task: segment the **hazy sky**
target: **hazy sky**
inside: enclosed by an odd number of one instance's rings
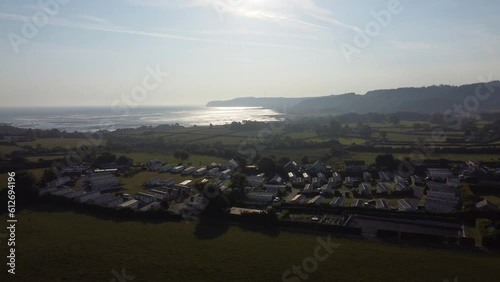
[[[461,84],[478,82],[480,76],[500,79],[500,31],[499,27],[500,1],[424,0],[420,1],[402,0],[396,2],[388,0],[345,1],[335,0],[105,0],[0,0],[0,106],[28,106],[109,105],[130,100],[132,90],[137,92],[132,100],[141,105],[201,105],[211,100],[228,99],[240,96],[315,96],[355,92],[363,94],[373,89],[440,84]],[[147,67],[170,73],[160,84],[149,78]],[[144,79],[149,90],[139,95]],[[41,7],[39,3],[51,3],[52,7]],[[377,24],[374,13],[381,15]],[[369,38],[363,43],[360,38]]]

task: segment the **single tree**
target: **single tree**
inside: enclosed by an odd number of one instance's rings
[[[247,182],[247,176],[241,173],[237,173],[233,175],[232,174],[230,186],[228,187],[235,188],[243,188],[246,186]]]
[[[400,119],[398,115],[394,114],[393,114],[389,116],[389,122],[393,123],[394,127],[395,126],[400,123]]]
[[[189,155],[190,156],[188,152],[183,150],[178,150],[180,151],[176,151],[175,150],[174,157],[182,162],[185,160],[189,159]]]
[[[268,157],[263,157],[257,163],[259,171],[266,174],[268,176],[270,176],[274,174],[276,169],[276,164],[274,160],[272,158]]]

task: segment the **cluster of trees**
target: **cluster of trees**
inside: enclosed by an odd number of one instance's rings
[[[268,122],[253,121],[245,120],[241,122],[232,122],[229,126],[230,130],[235,131],[246,131],[257,130],[269,127]]]
[[[500,220],[494,224],[492,220],[484,218],[477,218],[476,221],[476,229],[482,240],[482,245],[485,247],[496,247],[496,248],[500,247]]]
[[[118,157],[114,154],[107,152],[103,152],[99,155],[94,159],[93,158],[92,164],[94,167],[98,167],[105,164],[117,163],[117,164],[129,166],[133,164],[133,160],[132,159],[122,155]]]
[[[395,157],[391,154],[381,154],[375,157],[375,164],[378,170],[379,169],[386,169],[392,171],[398,169],[399,166],[401,162],[400,160],[393,158]]]
[[[61,131],[57,129],[25,129],[3,124],[4,125],[0,125],[0,134],[3,138],[3,136],[23,136],[27,139],[32,140],[39,138],[86,138],[86,134],[81,132],[76,131],[72,132]]]

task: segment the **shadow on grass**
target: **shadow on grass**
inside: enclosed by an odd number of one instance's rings
[[[25,197],[21,197],[17,199],[19,204],[16,207],[16,214],[22,211],[31,212],[41,212],[52,213],[71,212],[77,214],[92,216],[104,220],[112,221],[118,223],[132,221],[137,221],[145,223],[161,224],[167,222],[179,222],[183,220],[182,216],[163,211],[138,212],[128,209],[117,209],[97,206],[84,203],[79,203],[72,201],[74,200],[53,196],[29,196]]]
[[[231,226],[236,226],[245,231],[257,233],[272,237],[278,237],[280,233],[280,228],[274,225],[268,223],[264,224],[249,222],[228,221],[227,219],[220,219],[201,217],[199,222],[195,229],[194,234],[198,239],[215,239],[224,235],[228,231]]]
[[[267,236],[273,237],[277,237],[279,236],[281,231],[279,227],[266,225],[245,224],[240,224],[239,226],[243,231],[247,231],[260,233]]]
[[[201,217],[195,229],[194,233],[195,237],[199,239],[206,240],[215,239],[225,234],[228,230],[230,226],[227,222],[220,220],[214,220]]]

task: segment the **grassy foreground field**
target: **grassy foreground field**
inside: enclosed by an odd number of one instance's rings
[[[208,227],[194,223],[163,223],[117,222],[74,213],[54,210],[50,211],[24,211],[18,215],[17,238],[17,259],[16,276],[5,276],[5,256],[3,255],[1,281],[113,281],[112,269],[120,273],[124,267],[126,274],[136,277],[132,281],[282,281],[282,273],[294,265],[301,265],[304,259],[312,256],[317,243],[317,236],[285,232],[270,235],[256,231],[243,230],[239,227],[215,226]],[[320,262],[317,270],[309,275],[307,281],[441,281],[458,277],[458,281],[498,281],[499,256],[472,252],[407,246],[333,237],[332,242],[341,244],[326,261]],[[0,250],[2,254],[6,254],[6,244],[3,240]]]

